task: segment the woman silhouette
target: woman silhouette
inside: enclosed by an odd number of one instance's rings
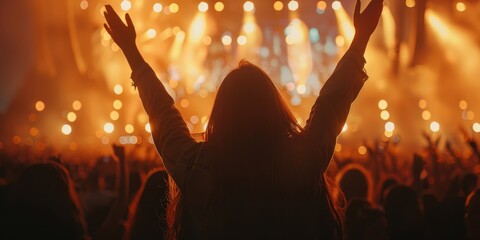
[[[122,50],[132,70],[132,78],[139,91],[145,110],[149,116],[155,145],[168,171],[180,189],[181,197],[175,209],[175,222],[171,229],[170,238],[185,239],[343,239],[343,232],[340,219],[329,197],[323,175],[332,157],[337,137],[343,127],[351,105],[367,78],[363,68],[365,61],[363,57],[369,38],[377,26],[383,5],[383,0],[373,0],[361,14],[359,0],[356,5],[354,19],[356,34],[350,47],[321,91],[313,107],[305,127],[301,128],[294,118],[267,74],[258,67],[245,61],[227,75],[218,90],[206,133],[206,142],[198,143],[192,139],[185,123],[170,97],[150,66],[143,59],[135,43],[136,35],[133,23],[126,13],[126,26],[111,6],[107,5],[105,15],[106,21],[105,28]]]

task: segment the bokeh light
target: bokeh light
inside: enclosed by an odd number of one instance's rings
[[[341,9],[342,5],[340,1],[336,0],[337,1],[333,1],[332,4],[332,8],[333,10],[337,10]]]
[[[251,12],[255,10],[255,8],[253,2],[249,1],[246,1],[243,6],[244,11],[249,12]]]
[[[465,3],[461,1],[460,1],[456,3],[456,10],[460,12],[463,12],[467,10],[467,7]]]
[[[35,108],[38,112],[42,112],[45,108],[45,103],[42,101],[37,101],[35,104]]]
[[[77,118],[77,116],[75,112],[69,112],[67,115],[67,120],[70,122],[75,122]]]
[[[157,13],[163,12],[162,11],[163,9],[163,5],[160,3],[155,3],[153,6],[153,11]]]
[[[122,101],[117,99],[118,100],[114,100],[113,105],[114,109],[120,110],[122,107]]]
[[[299,5],[298,1],[294,0],[290,1],[288,4],[288,8],[290,11],[294,11],[298,10],[299,6]]]
[[[127,124],[125,127],[125,132],[130,134],[134,132],[134,126],[131,124]]]
[[[73,110],[78,111],[82,108],[82,104],[79,100],[75,100],[74,102],[73,100],[72,106]]]
[[[283,10],[284,6],[283,2],[279,1],[275,1],[273,5],[273,7],[275,11],[279,11]]]
[[[395,124],[392,122],[387,122],[385,125],[385,131],[392,132],[395,130]]]
[[[416,1],[414,0],[406,0],[405,3],[405,4],[408,8],[412,8],[415,7],[416,3]]]
[[[120,5],[122,10],[126,11],[130,10],[132,6],[131,2],[127,0],[123,0],[121,3],[121,5]]]
[[[151,133],[151,127],[150,123],[147,123],[145,126],[145,130],[149,133]]]
[[[111,133],[113,132],[115,128],[113,124],[109,122],[107,122],[106,124],[105,122],[103,129],[105,133]]]
[[[68,124],[64,124],[61,128],[61,132],[65,135],[70,135],[72,131],[72,127]]]
[[[438,122],[434,121],[430,123],[430,130],[435,133],[438,132],[439,132],[440,128],[440,124]]]
[[[385,110],[388,106],[388,102],[385,100],[383,99],[379,101],[378,104],[378,108],[381,110]]]
[[[480,123],[476,122],[472,125],[472,127],[473,131],[477,133],[479,133],[480,131]]]
[[[221,2],[216,2],[214,6],[215,11],[220,12],[224,10],[224,4]]]
[[[200,2],[198,6],[198,10],[201,12],[205,12],[208,11],[209,7],[208,3],[204,2]]]

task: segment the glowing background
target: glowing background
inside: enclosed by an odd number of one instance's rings
[[[96,0],[67,1],[29,0],[0,2],[2,25],[2,69],[0,113],[0,149],[6,149],[10,146],[31,147],[39,151],[64,152],[74,153],[79,150],[104,151],[110,143],[134,144],[150,149],[148,118],[144,112],[136,90],[130,86],[130,70],[121,52],[103,28],[102,6],[108,2]],[[355,1],[187,1],[115,0],[109,2],[121,14],[129,12],[135,24],[140,49],[174,99],[193,133],[202,132],[207,122],[216,89],[225,75],[243,58],[259,65],[269,73],[300,121],[303,125],[315,98],[353,37],[352,14]],[[389,139],[399,143],[398,150],[419,151],[424,143],[421,134],[422,130],[449,139],[461,150],[467,151],[460,134],[459,126],[473,134],[480,131],[479,81],[480,69],[480,18],[480,1],[457,1],[453,6],[445,1],[429,1],[425,13],[425,41],[421,46],[421,51],[415,51],[416,31],[419,25],[415,18],[418,5],[414,0],[401,1],[385,1],[385,8],[378,28],[372,39],[366,54],[367,63],[366,68],[370,77],[355,103],[343,132],[339,139],[339,154],[353,152],[360,155],[364,140]],[[418,59],[418,64],[412,65],[413,59]]]

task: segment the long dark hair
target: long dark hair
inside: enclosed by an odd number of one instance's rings
[[[9,228],[5,230],[14,238],[23,238],[28,236],[32,238],[63,239],[89,239],[84,218],[76,194],[72,181],[66,169],[61,165],[52,161],[35,164],[28,167],[22,172],[15,186],[15,187],[9,210]]]
[[[301,127],[297,122],[270,78],[263,70],[247,61],[242,60],[237,68],[233,70],[226,76],[218,90],[207,128],[206,135],[207,142],[219,143],[226,145],[231,144],[232,140],[237,139],[250,141],[252,136],[264,138],[265,137],[272,138],[293,136],[301,133]]]
[[[226,196],[230,196],[234,202],[236,198],[232,197],[232,189],[265,189],[271,193],[264,194],[268,197],[273,196],[271,189],[278,185],[278,179],[292,174],[280,171],[287,171],[278,167],[280,159],[284,159],[287,152],[289,140],[302,135],[302,128],[298,123],[270,78],[264,71],[257,66],[246,61],[242,60],[237,67],[226,76],[218,90],[205,135],[205,146],[219,158],[215,160],[211,170],[222,187],[216,188]],[[184,227],[181,222],[183,206],[182,195],[179,191],[171,200],[169,207],[169,239],[182,238]],[[325,214],[332,214],[329,226],[339,224],[334,204],[330,199],[328,183],[322,175],[317,182],[321,185],[318,192],[323,195],[322,205],[327,208]],[[262,191],[253,191],[257,193]],[[327,231],[336,231],[331,229]]]

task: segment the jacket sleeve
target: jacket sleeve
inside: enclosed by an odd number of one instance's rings
[[[199,144],[191,137],[188,129],[180,113],[174,106],[174,101],[149,65],[145,62],[136,67],[132,74],[132,79],[138,88],[140,97],[144,107],[149,117],[153,140],[159,154],[162,158],[165,166],[168,172],[172,177],[180,190],[184,190],[184,183],[194,161],[199,149]]]
[[[309,118],[304,129],[304,133],[313,144],[314,150],[319,155],[320,167],[324,173],[325,172],[333,155],[337,137],[342,130],[349,112],[351,104],[357,96],[364,83],[368,77],[363,68],[365,61],[362,55],[355,51],[350,49],[344,55],[322,89],[311,110]]]

